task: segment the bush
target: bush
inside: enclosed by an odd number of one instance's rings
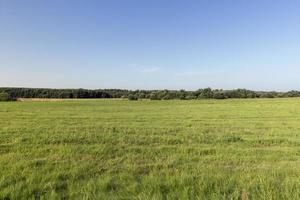
[[[152,93],[151,93],[149,98],[151,99],[149,100],[161,100],[157,97],[159,96],[154,92]]]
[[[216,91],[215,93],[214,91],[213,98],[216,99],[226,99],[227,98],[223,91]]]
[[[139,93],[141,94],[138,94],[138,98],[141,99],[145,99],[146,97],[147,96],[143,93]]]
[[[9,94],[5,92],[1,92],[0,95],[0,101],[11,101],[12,99]]]
[[[185,97],[186,100],[190,100],[195,99],[195,96],[191,95],[189,95]]]
[[[132,94],[131,93],[128,97],[128,100],[138,100],[138,97]]]

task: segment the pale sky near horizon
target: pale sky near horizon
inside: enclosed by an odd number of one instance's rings
[[[275,90],[279,91],[300,90],[300,1],[296,0],[163,0],[74,0],[53,0],[49,1],[41,0],[0,0],[0,87],[87,88],[160,89],[182,89],[193,90],[206,87],[230,89],[237,88],[245,88],[255,90]]]

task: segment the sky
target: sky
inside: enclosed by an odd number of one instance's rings
[[[229,89],[244,88],[255,90],[274,90],[279,91],[300,90],[300,0],[93,0],[0,0],[0,87],[80,88],[165,89],[179,89],[194,90],[205,87]]]

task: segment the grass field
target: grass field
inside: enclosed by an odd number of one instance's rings
[[[109,100],[74,100],[58,102],[14,102],[0,103],[0,199],[166,199],[300,199],[300,98],[288,99],[216,100],[181,101],[145,101]]]

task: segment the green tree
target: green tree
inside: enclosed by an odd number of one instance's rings
[[[206,88],[202,90],[200,95],[197,97],[200,98],[206,99],[213,98],[213,92],[211,88]]]
[[[145,99],[146,97],[145,93],[141,92],[143,93],[139,93],[138,96],[139,99]]]

